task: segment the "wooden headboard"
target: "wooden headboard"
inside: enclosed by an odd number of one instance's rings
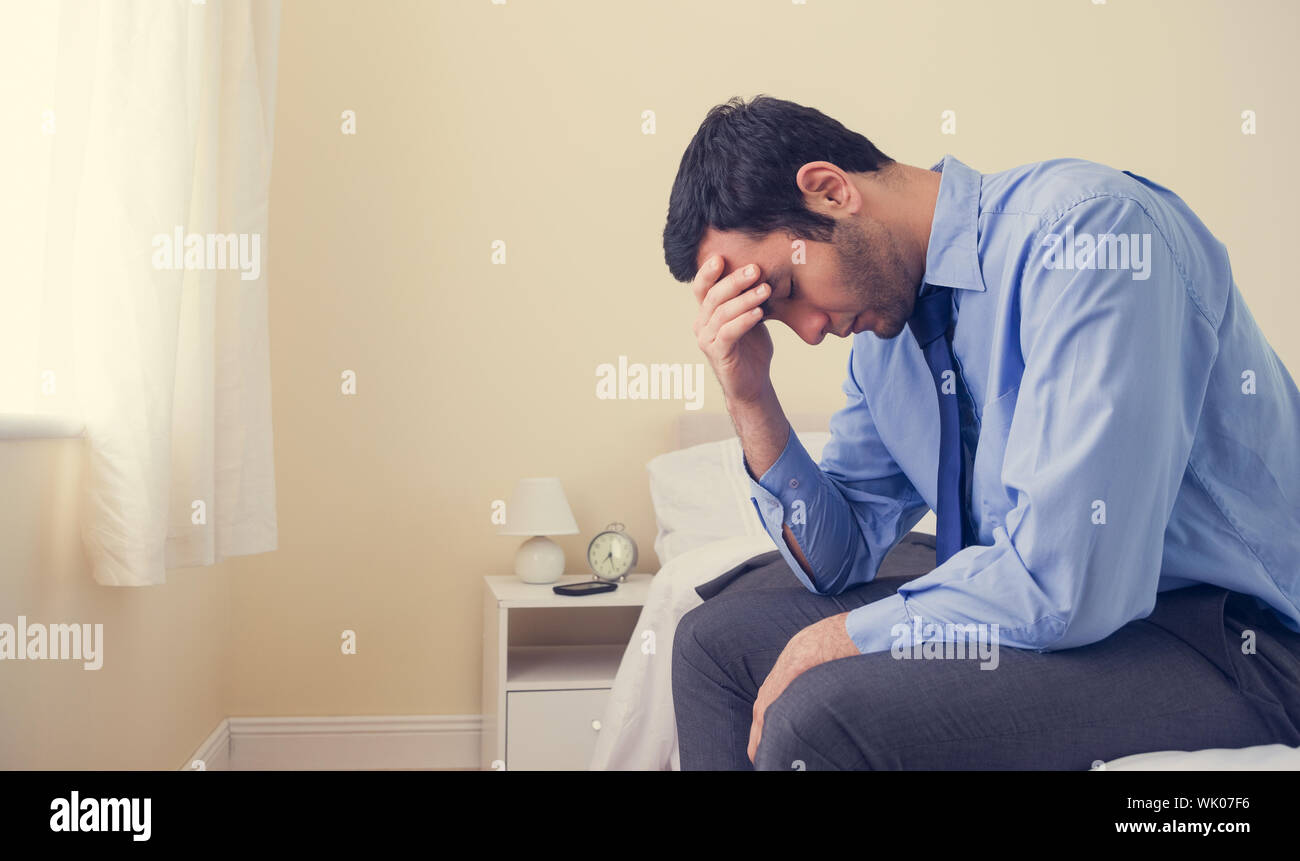
[[[723,413],[685,412],[677,419],[676,436],[677,448],[684,448],[699,444],[721,440],[736,436],[729,414]],[[830,413],[796,413],[787,416],[795,432],[829,432]]]

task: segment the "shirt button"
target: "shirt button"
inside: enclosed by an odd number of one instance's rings
[[[789,486],[792,488],[797,488],[799,485],[798,479],[792,478],[789,482]]]

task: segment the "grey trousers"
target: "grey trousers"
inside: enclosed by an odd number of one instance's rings
[[[1088,769],[1096,762],[1151,751],[1242,747],[1273,743],[1300,746],[1300,638],[1249,597],[1206,585],[1160,593],[1151,616],[1129,623],[1104,640],[1080,648],[1044,653],[1001,647],[996,670],[980,669],[980,659],[899,660],[887,651],[831,661],[802,673],[767,710],[761,742],[752,766],[746,754],[756,694],[790,637],[811,623],[894,594],[900,584],[933,568],[933,545],[911,533],[886,559],[876,580],[832,597],[807,592],[775,551],[756,558],[700,589],[706,601],[683,617],[674,636],[672,684],[682,770]],[[1253,631],[1254,653],[1243,652],[1243,631]]]

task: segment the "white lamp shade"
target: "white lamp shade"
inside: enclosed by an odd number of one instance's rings
[[[561,482],[557,477],[520,479],[506,507],[506,523],[498,529],[498,534],[508,535],[535,536],[577,534],[579,529],[568,503]]]

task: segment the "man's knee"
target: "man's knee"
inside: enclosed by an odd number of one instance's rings
[[[755,762],[756,769],[783,770],[872,769],[886,767],[894,748],[906,742],[906,735],[916,729],[915,719],[904,719],[902,711],[879,709],[869,711],[871,702],[878,705],[897,695],[898,688],[887,683],[885,674],[856,675],[851,681],[837,661],[811,668],[796,677],[765,712],[763,732]],[[873,655],[850,659],[854,661],[878,662],[889,659],[887,655]]]
[[[852,767],[852,765],[834,761],[823,747],[827,730],[833,728],[827,703],[810,694],[805,686],[799,685],[801,677],[795,679],[782,695],[769,705],[764,715],[762,734],[754,762],[757,770],[821,770]]]
[[[769,600],[761,591],[718,594],[685,614],[678,623],[673,640],[673,676],[704,673],[721,682],[724,678],[741,687],[757,689],[786,641],[781,636],[772,637]]]
[[[709,661],[716,661],[716,652],[718,648],[718,633],[723,627],[716,611],[716,604],[711,599],[684,614],[677,624],[673,638],[673,650],[672,661],[674,676],[678,674],[678,668],[685,664],[689,667],[698,667]]]

